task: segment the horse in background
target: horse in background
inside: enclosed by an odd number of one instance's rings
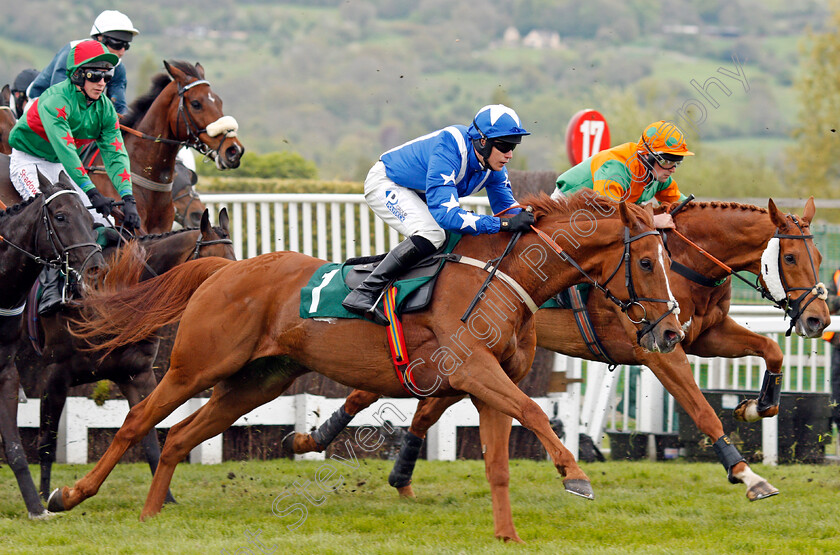
[[[136,405],[154,389],[156,382],[153,366],[160,342],[159,336],[130,344],[101,359],[91,352],[87,343],[72,336],[69,329],[72,321],[79,316],[78,309],[68,307],[46,315],[38,315],[36,322],[42,338],[40,364],[21,365],[21,381],[28,397],[40,396],[39,460],[41,467],[40,494],[46,499],[50,491],[51,469],[56,457],[59,420],[65,404],[69,388],[102,380],[110,380],[117,385],[131,407]],[[106,255],[110,268],[105,278],[111,287],[125,287],[161,274],[186,261],[212,256],[234,260],[235,256],[230,238],[227,210],[223,208],[219,215],[219,226],[211,226],[209,212],[205,210],[198,228],[183,229],[162,234],[140,236],[120,247],[107,249]],[[142,441],[146,458],[153,474],[157,466],[160,450],[156,433],[152,430]],[[27,321],[36,316],[37,308],[31,304],[27,308]],[[29,341],[29,333],[23,333],[21,341]],[[169,494],[168,501],[175,501]]]
[[[30,475],[17,424],[17,408],[20,380],[15,360],[19,342],[27,296],[44,265],[61,268],[76,284],[105,263],[92,226],[93,220],[64,173],[60,174],[59,183],[52,184],[38,172],[41,193],[26,201],[12,206],[0,212],[0,430],[8,463],[14,473],[30,518],[42,519],[50,516],[40,501]]]
[[[133,190],[144,231],[148,233],[163,233],[171,230],[175,216],[172,191],[177,151],[183,146],[191,147],[214,161],[218,169],[238,168],[244,149],[237,136],[238,124],[233,117],[224,115],[221,98],[211,89],[200,64],[193,65],[182,61],[164,61],[166,72],[154,76],[151,90],[131,103],[128,113],[120,122],[124,145],[131,161]],[[87,168],[93,182],[101,193],[118,201],[120,197],[107,176],[100,156],[97,152]],[[8,157],[0,155],[0,199],[8,205],[21,201],[9,178]]]
[[[9,133],[16,123],[17,119],[13,110],[10,105],[11,99],[11,91],[10,87],[7,83],[0,91],[0,153],[8,155],[11,154],[11,148],[8,141]]]
[[[496,537],[521,542],[513,526],[508,489],[507,439],[513,417],[537,434],[570,492],[591,499],[594,495],[588,478],[553,431],[544,412],[515,385],[528,373],[535,352],[534,311],[554,294],[576,283],[592,280],[627,310],[645,312],[645,319],[621,319],[639,335],[640,346],[668,353],[683,336],[674,313],[677,307],[668,289],[663,246],[649,214],[639,207],[579,194],[560,205],[546,195],[523,200],[533,206],[539,233],[463,236],[452,252],[452,261],[442,267],[429,309],[403,316],[404,339],[415,363],[412,367],[414,390],[440,396],[471,394],[479,412],[482,439],[486,445],[486,474],[491,487]],[[409,395],[394,370],[386,339],[387,329],[360,319],[313,319],[300,317],[300,291],[326,262],[295,252],[277,252],[223,265],[203,259],[179,266],[166,274],[114,295],[89,295],[85,303],[86,323],[77,331],[82,335],[106,333],[113,338],[100,344],[105,351],[154,333],[161,325],[180,320],[169,371],[149,397],[133,408],[97,466],[71,488],[59,489],[49,497],[50,510],[68,510],[96,493],[125,451],[175,409],[199,391],[213,387],[211,401],[170,430],[141,517],[146,518],[160,512],[176,465],[200,442],[225,430],[240,416],[280,395],[300,376],[313,370],[341,383],[391,396]],[[594,206],[598,233],[576,238],[571,217]],[[479,294],[488,275],[491,258],[495,280],[485,294]],[[438,361],[447,358],[440,369],[424,361]],[[610,279],[620,270],[625,279]]]
[[[199,177],[195,172],[179,161],[176,163],[172,191],[172,197],[175,213],[175,222],[172,228],[197,227],[200,223],[202,215],[206,208],[195,188]]]

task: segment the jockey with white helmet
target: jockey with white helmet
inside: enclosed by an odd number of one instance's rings
[[[410,266],[431,254],[445,242],[445,229],[460,234],[478,235],[506,231],[528,231],[535,220],[530,213],[516,209],[510,211],[515,217],[505,218],[475,214],[462,208],[459,199],[485,189],[493,212],[500,212],[517,204],[513,196],[506,167],[512,156],[513,150],[529,132],[522,128],[519,116],[510,108],[499,104],[484,106],[475,116],[471,126],[453,125],[415,139],[384,153],[370,171],[365,181],[365,198],[374,213],[394,229],[407,238],[394,248],[367,279],[345,298],[343,305],[349,311],[360,314],[371,312],[386,285]]]
[[[127,16],[116,10],[106,10],[99,14],[95,20],[90,32],[90,37],[104,44],[112,54],[116,55],[120,59],[130,47],[130,43],[139,32]],[[65,45],[35,79],[27,90],[29,99],[37,98],[49,87],[66,79],[66,59],[71,47],[81,41],[74,41]],[[106,89],[106,96],[111,99],[118,113],[123,114],[127,113],[126,92],[127,81],[125,68],[120,60],[114,69],[114,74]]]

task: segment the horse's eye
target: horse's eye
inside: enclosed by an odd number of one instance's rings
[[[200,102],[196,100],[192,100],[191,103],[192,108],[198,110],[202,107]]]
[[[66,217],[64,213],[58,212],[60,213],[55,214],[54,217],[54,221],[60,222],[64,222],[66,221]]]
[[[650,259],[644,258],[639,261],[639,265],[643,270],[648,272],[652,271],[653,267],[653,265]]]
[[[796,260],[795,256],[791,254],[785,254],[784,256],[784,260],[786,264],[791,264],[791,265],[795,264]]]

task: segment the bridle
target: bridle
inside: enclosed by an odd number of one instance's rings
[[[628,226],[624,226],[624,251],[615,268],[602,285],[590,275],[548,235],[534,226],[531,226],[538,236],[556,251],[562,260],[570,264],[590,282],[592,286],[599,290],[624,313],[634,325],[645,324],[641,329],[637,330],[637,341],[641,341],[642,337],[651,331],[665,318],[672,313],[679,314],[679,305],[675,299],[658,299],[638,296],[635,290],[631,270],[631,257],[630,246],[633,242],[648,236],[660,236],[659,230],[650,230],[631,236]],[[629,295],[628,301],[622,301],[609,291],[607,286],[618,273],[623,264],[624,268],[625,280],[624,283]],[[648,320],[645,307],[640,303],[644,301],[665,303],[669,309],[653,322]],[[629,312],[634,306],[641,309],[642,313],[640,318],[634,319]]]
[[[49,246],[52,251],[52,257],[46,258],[42,257],[37,254],[29,252],[20,246],[3,237],[2,238],[7,244],[38,263],[51,268],[57,269],[68,276],[73,275],[80,282],[82,278],[81,272],[70,265],[69,253],[75,249],[90,248],[91,252],[84,258],[81,266],[82,270],[86,267],[91,258],[103,250],[97,242],[85,242],[72,244],[64,246],[56,231],[48,209],[49,204],[58,197],[65,194],[79,195],[76,191],[66,190],[59,190],[45,199],[41,208],[41,217],[46,233]],[[36,233],[35,251],[38,252],[37,245],[40,235]]]
[[[774,293],[770,287],[761,284],[760,276],[756,276],[755,283],[751,282],[736,272],[730,267],[706,251],[675,229],[669,230],[730,275],[737,278],[760,294],[762,298],[770,301],[778,308],[784,311],[786,317],[791,317],[790,326],[786,333],[788,337],[807,307],[817,298],[826,299],[828,294],[825,285],[818,281],[818,276],[811,251],[807,239],[813,240],[813,235],[806,235],[795,215],[787,214],[799,230],[800,235],[781,234],[777,228],[762,257],[762,268],[761,273],[765,278],[765,285],[770,274],[777,274],[783,291]],[[775,269],[770,268],[771,261],[764,257],[769,253],[773,244],[778,251],[778,241],[781,239],[803,240],[814,279],[814,285],[810,287],[789,287],[782,268],[782,255],[780,250],[775,253]],[[713,280],[683,265],[672,260],[671,270],[700,285],[712,287],[725,283],[726,278]],[[692,195],[670,212],[672,218],[694,197]],[[796,299],[790,299],[789,294],[794,291],[803,291]],[[803,306],[802,302],[809,293],[813,295]]]
[[[189,208],[194,201],[200,201],[200,197],[191,184],[187,184],[184,188],[184,192],[172,198],[173,206],[177,201],[189,196],[189,200],[186,205],[182,213],[176,210],[175,221],[183,227],[186,227],[186,218],[189,213]]]
[[[203,235],[199,234],[199,236],[196,242],[193,250],[191,254],[184,260],[187,261],[194,260],[199,258],[199,253],[201,248],[205,246],[209,246],[219,244],[226,244],[233,245],[231,238],[224,238],[208,240],[202,240]]]

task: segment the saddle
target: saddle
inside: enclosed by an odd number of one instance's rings
[[[315,272],[301,292],[300,317],[307,318],[332,317],[366,319],[362,316],[349,312],[340,305],[343,299],[369,275],[386,256],[382,254],[373,256],[352,258],[343,263],[329,263],[322,266]],[[445,255],[452,251],[462,236],[456,234],[448,234],[447,239],[439,250],[420,261],[395,281],[394,285],[398,290],[396,306],[397,314],[402,314],[424,310],[431,301],[437,277],[445,261]],[[381,301],[376,308],[377,313],[385,320]]]

